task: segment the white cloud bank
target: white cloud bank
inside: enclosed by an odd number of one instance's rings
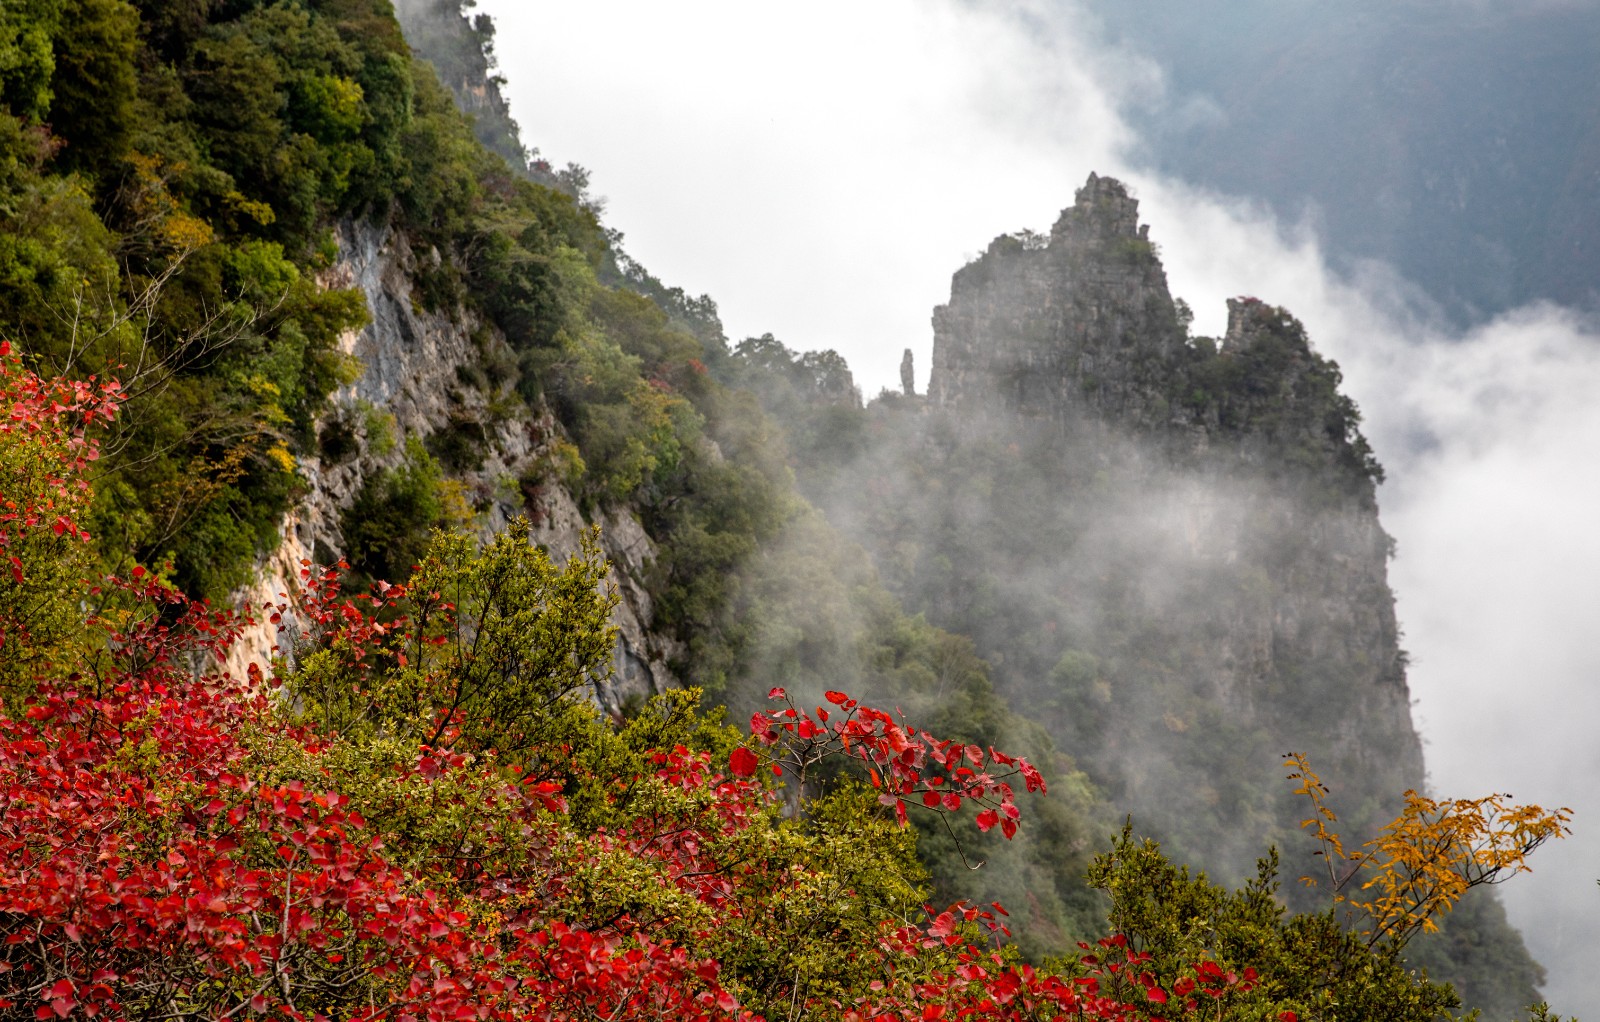
[[[1048,226],[1091,169],[1124,177],[1138,192],[1177,293],[1194,306],[1198,332],[1220,332],[1226,296],[1248,293],[1287,307],[1305,322],[1319,348],[1339,360],[1391,480],[1382,493],[1385,522],[1400,544],[1393,572],[1434,788],[1443,795],[1498,791],[1579,810],[1573,839],[1535,857],[1536,873],[1505,888],[1507,907],[1552,977],[1546,991],[1561,1012],[1600,1013],[1600,984],[1589,962],[1600,941],[1600,807],[1600,641],[1600,339],[1559,308],[1524,309],[1456,337],[1405,311],[1405,285],[1374,268],[1353,282],[1329,273],[1309,232],[1285,231],[1257,208],[1130,171],[1123,156],[1131,139],[1117,100],[1160,87],[1150,64],[1093,49],[1093,23],[1059,3],[1019,2],[979,6],[954,0],[824,0],[784,5],[732,0],[595,0],[566,4],[480,0],[499,25],[498,50],[523,133],[553,161],[585,164],[630,252],[668,283],[715,296],[732,339],[771,330],[792,347],[839,349],[869,394],[897,382],[901,350],[916,351],[919,385],[927,379],[931,307],[947,298],[950,274],[1000,232]]]

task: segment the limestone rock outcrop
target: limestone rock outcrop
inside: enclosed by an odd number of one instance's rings
[[[358,287],[367,300],[370,324],[341,338],[343,351],[361,361],[360,377],[333,395],[323,423],[351,422],[353,450],[341,459],[309,454],[298,465],[307,489],[282,522],[280,546],[258,566],[256,581],[242,596],[249,607],[294,597],[303,560],[328,565],[346,552],[340,519],[370,476],[401,463],[405,437],[425,438],[467,424],[475,466],[461,472],[462,491],[473,498],[478,528],[486,535],[504,528],[518,513],[531,516],[530,539],[560,563],[579,549],[582,536],[594,523],[601,526],[602,547],[612,566],[609,581],[620,598],[612,620],[620,632],[610,681],[594,694],[602,707],[615,712],[629,699],[664,691],[677,683],[669,664],[680,653],[673,641],[651,630],[654,603],[642,582],[656,549],[636,519],[624,512],[611,512],[592,523],[549,466],[551,449],[566,438],[554,416],[541,408],[508,415],[492,413],[484,391],[463,381],[461,369],[477,363],[474,334],[494,336],[463,309],[452,315],[422,310],[412,295],[417,260],[437,257],[413,252],[405,235],[381,223],[347,220],[335,233],[340,255],[319,281],[326,287]],[[276,628],[263,621],[244,636],[228,666],[237,671],[266,657],[279,640]],[[531,493],[518,482],[531,476],[540,480]],[[372,424],[387,419],[387,426],[374,431]]]
[[[1026,707],[1125,812],[1169,840],[1175,852],[1216,871],[1243,875],[1267,843],[1302,849],[1291,810],[1279,816],[1282,753],[1305,750],[1335,778],[1356,830],[1389,817],[1401,792],[1424,784],[1420,743],[1413,727],[1387,567],[1391,544],[1378,519],[1374,484],[1380,475],[1334,364],[1318,355],[1291,314],[1252,298],[1232,301],[1227,334],[1219,339],[1189,336],[1186,308],[1174,300],[1136,200],[1119,181],[1092,175],[1048,234],[1004,235],[954,276],[949,302],[935,310],[933,364],[927,403],[914,415],[883,408],[879,433],[897,438],[817,498],[835,521],[854,522],[896,594],[940,626],[972,637],[1013,705]]]
[[[933,316],[935,342],[929,394],[936,403],[962,406],[976,413],[1001,409],[1059,416],[1089,404],[1106,414],[1144,419],[1167,388],[1165,374],[1174,353],[1184,346],[1184,333],[1146,226],[1138,223],[1137,202],[1120,182],[1092,174],[1072,207],[1064,211],[1048,235],[1000,236],[980,258],[955,274],[950,302],[937,308]]]

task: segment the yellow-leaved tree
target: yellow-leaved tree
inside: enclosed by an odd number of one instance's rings
[[[1297,783],[1295,794],[1308,798],[1314,814],[1301,822],[1319,842],[1332,900],[1352,913],[1352,923],[1371,948],[1384,941],[1402,947],[1415,933],[1438,931],[1438,921],[1471,887],[1502,882],[1530,869],[1526,858],[1546,841],[1568,835],[1571,809],[1512,804],[1510,794],[1495,794],[1475,799],[1434,799],[1407,790],[1404,811],[1356,851],[1348,852],[1333,826],[1338,820],[1326,803],[1328,791],[1304,754],[1293,753],[1284,757],[1289,779]],[[1301,881],[1316,887],[1321,881],[1308,875]]]

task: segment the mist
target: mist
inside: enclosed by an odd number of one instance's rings
[[[1589,636],[1600,613],[1597,454],[1600,437],[1600,332],[1576,313],[1547,305],[1515,309],[1464,331],[1447,325],[1410,282],[1381,264],[1331,260],[1319,242],[1316,211],[1283,223],[1259,200],[1198,189],[1145,171],[1126,111],[1169,87],[1159,66],[1144,55],[1104,47],[1095,18],[1066,4],[953,2],[777,5],[607,2],[551,7],[482,0],[499,25],[498,51],[524,137],[553,161],[586,164],[630,253],[667,282],[717,298],[730,338],[772,332],[795,349],[838,349],[869,395],[897,383],[901,349],[915,350],[919,389],[927,379],[930,309],[948,297],[950,275],[1000,232],[1047,227],[1091,169],[1132,182],[1175,293],[1194,307],[1196,334],[1220,334],[1226,296],[1249,294],[1287,307],[1304,322],[1317,349],[1339,360],[1389,478],[1378,498],[1399,552],[1391,570],[1433,790],[1462,797],[1496,791],[1577,810],[1573,838],[1534,856],[1534,872],[1502,889],[1508,911],[1551,976],[1544,992],[1562,1013],[1600,1012],[1600,988],[1588,961],[1600,940],[1600,798],[1595,797],[1598,653]]]

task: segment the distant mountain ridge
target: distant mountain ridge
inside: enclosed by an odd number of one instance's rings
[[[1092,3],[1108,42],[1157,62],[1166,88],[1159,100],[1133,102],[1128,113],[1144,144],[1141,155],[1154,169],[1227,194],[1264,200],[1289,225],[1309,217],[1337,266],[1349,269],[1368,259],[1392,265],[1452,319],[1465,324],[1532,301],[1547,300],[1592,311],[1600,307],[1600,124],[1600,4],[1584,1],[1543,3],[1367,2],[1345,5],[1203,0],[1139,5]]]

